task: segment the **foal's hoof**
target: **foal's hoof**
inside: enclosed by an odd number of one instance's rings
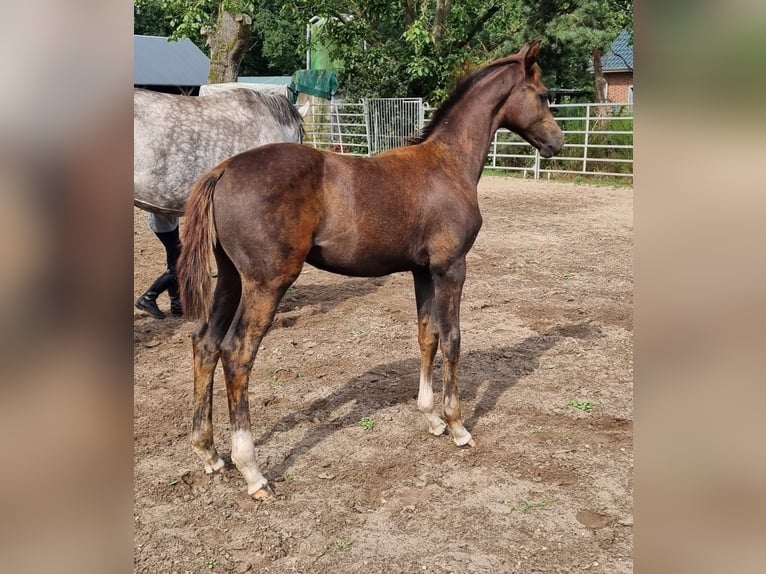
[[[466,449],[475,447],[476,446],[476,442],[471,438],[466,442],[462,444],[461,444],[456,441],[455,442],[456,446],[457,446],[462,449]]]
[[[264,501],[269,499],[273,497],[274,493],[270,486],[267,484],[255,492],[251,494],[252,498],[257,501]]]
[[[452,438],[455,444],[459,447],[464,448],[475,447],[476,443],[470,434],[466,431],[458,435],[453,433]]]
[[[429,433],[435,436],[441,436],[447,433],[447,427],[445,423],[441,423],[441,424],[435,427],[431,426],[430,428],[429,426]]]
[[[204,463],[204,470],[206,474],[213,474],[217,472],[225,467],[225,462],[220,458],[211,463]]]

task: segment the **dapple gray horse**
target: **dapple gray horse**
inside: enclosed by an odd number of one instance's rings
[[[283,142],[301,142],[303,135],[302,120],[298,111],[284,96],[260,93],[246,88],[227,91],[205,96],[183,96],[156,92],[135,88],[134,93],[134,205],[152,213],[181,217],[192,184],[201,174],[231,156],[266,143]]]

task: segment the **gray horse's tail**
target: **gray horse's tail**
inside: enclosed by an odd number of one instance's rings
[[[204,174],[193,184],[185,207],[181,254],[177,266],[177,272],[180,296],[184,312],[188,318],[208,320],[212,305],[212,280],[211,269],[212,251],[217,238],[213,215],[213,196],[217,182],[223,174],[229,162],[225,161]]]

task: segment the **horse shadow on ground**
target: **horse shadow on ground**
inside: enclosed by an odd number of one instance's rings
[[[386,283],[386,277],[378,278],[350,278],[338,283],[322,284],[298,284],[291,287],[280,302],[275,319],[270,328],[292,327],[298,320],[300,315],[305,314],[311,315],[327,313],[345,301],[366,296],[375,292]]]
[[[348,279],[337,283],[319,284],[304,284],[296,285],[287,292],[280,303],[275,319],[270,329],[293,326],[298,320],[304,309],[310,315],[327,313],[337,306],[348,300],[372,294],[385,284],[386,278]],[[189,320],[168,315],[164,320],[155,319],[142,311],[134,315],[135,343],[143,343],[149,340],[159,340],[173,336]],[[167,296],[162,295],[158,302],[161,308],[168,306]]]
[[[340,389],[329,396],[313,402],[277,421],[270,430],[255,438],[255,444],[263,444],[276,432],[284,432],[320,414],[327,414],[347,405],[351,405],[350,411],[337,418],[313,423],[310,431],[294,445],[282,462],[266,470],[272,478],[283,477],[298,458],[308,452],[339,429],[358,425],[361,418],[389,406],[409,403],[417,398],[420,357],[384,364],[353,378]],[[588,322],[555,327],[543,333],[529,337],[514,346],[472,351],[462,355],[460,360],[461,400],[472,403],[472,413],[463,421],[470,432],[482,417],[493,410],[502,396],[522,378],[532,373],[538,368],[541,355],[565,338],[591,339],[605,336],[599,327]],[[434,369],[434,392],[441,394],[441,360],[438,359]]]

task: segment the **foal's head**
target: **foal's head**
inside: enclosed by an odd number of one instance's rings
[[[524,46],[519,53],[509,57],[505,60],[514,74],[518,74],[513,88],[499,110],[500,126],[515,132],[539,150],[543,157],[550,157],[558,153],[564,142],[564,137],[549,109],[547,91],[541,80],[541,71],[536,62],[540,47],[540,41],[535,41]]]

